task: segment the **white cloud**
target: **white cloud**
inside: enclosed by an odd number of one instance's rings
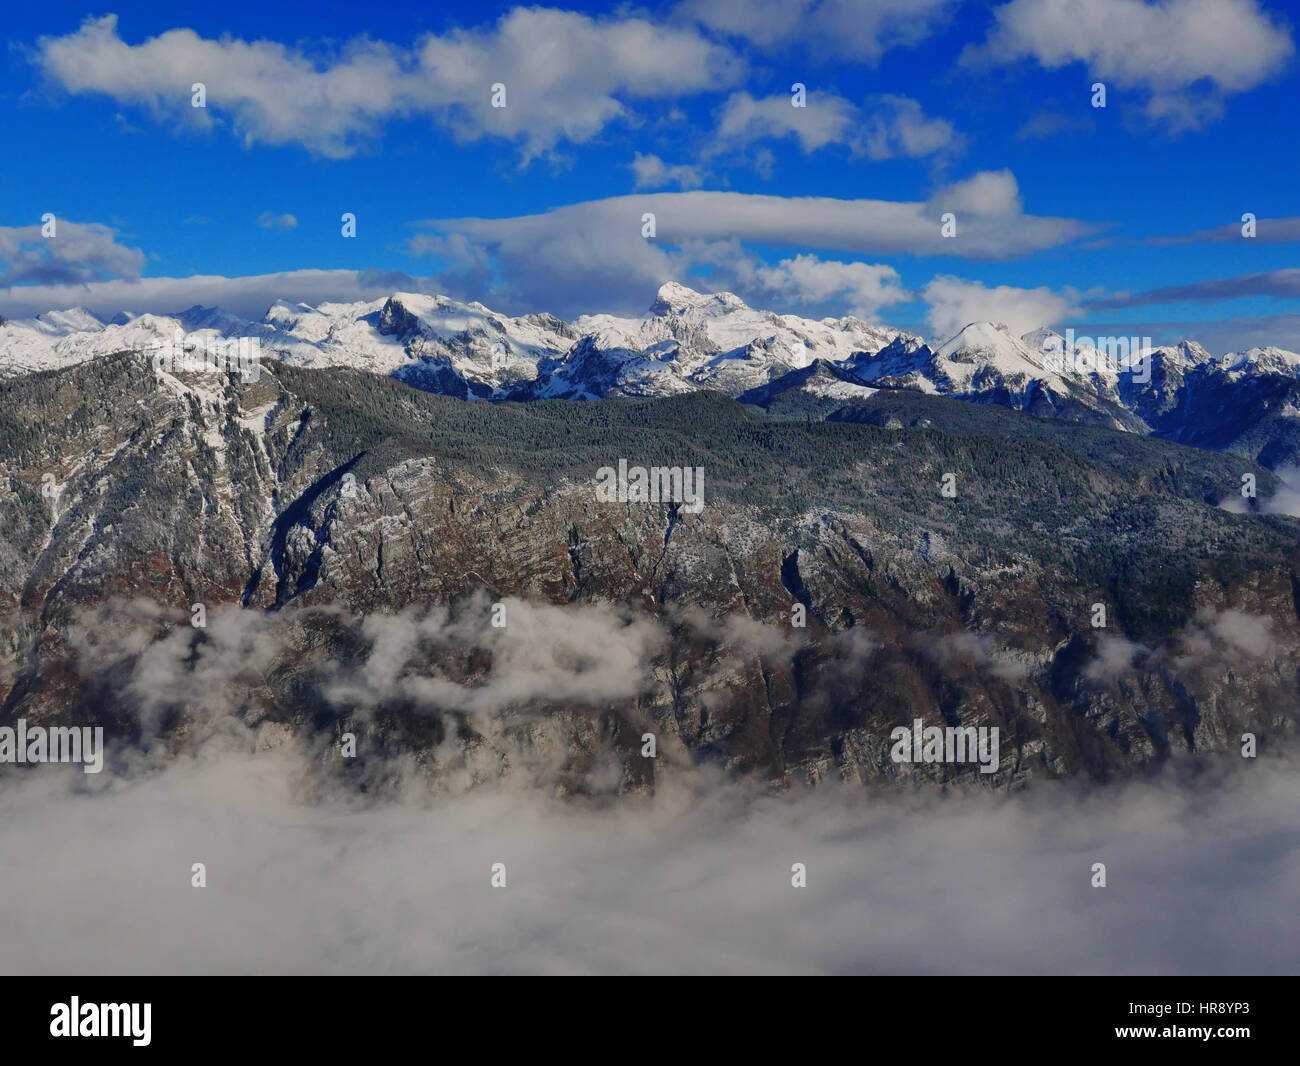
[[[1104,634],[1099,635],[1095,658],[1084,668],[1084,676],[1091,681],[1106,683],[1112,682],[1131,670],[1136,660],[1149,651],[1143,645],[1130,641],[1125,638]]]
[[[127,309],[137,312],[171,313],[199,304],[218,307],[245,318],[260,318],[275,299],[314,304],[327,301],[352,302],[377,299],[399,291],[426,292],[438,291],[434,279],[422,279],[398,272],[339,270],[299,270],[237,277],[206,275],[109,280],[82,284],[29,284],[0,289],[0,313],[11,318],[30,317],[52,309],[82,306],[103,318]]]
[[[684,250],[693,265],[710,264],[714,268],[708,279],[712,288],[734,292],[752,305],[779,308],[818,305],[837,307],[864,319],[873,320],[882,309],[910,298],[897,271],[889,265],[821,259],[813,254],[803,254],[781,260],[772,266],[749,254],[736,241],[707,243],[689,243]]]
[[[20,227],[0,227],[0,285],[34,284],[40,286],[79,285],[99,279],[118,277],[139,277],[146,258],[142,251],[118,243],[116,230],[98,223],[81,223],[55,218],[53,236],[42,237],[43,224]],[[48,310],[52,305],[47,305],[39,310]]]
[[[386,699],[404,699],[423,710],[460,709],[480,716],[542,702],[572,705],[604,705],[636,696],[646,684],[647,664],[664,642],[664,634],[654,621],[633,617],[601,604],[573,608],[531,603],[510,596],[501,601],[509,624],[505,629],[493,629],[489,601],[483,595],[458,612],[442,607],[391,615],[370,614],[361,622],[361,632],[371,649],[357,676],[339,683],[326,695],[347,709]],[[432,651],[444,655],[469,650],[488,652],[491,660],[474,686],[441,675],[425,661]]]
[[[965,140],[947,120],[928,118],[918,101],[901,95],[885,94],[872,100],[870,113],[865,116],[864,146],[867,155],[874,159],[913,158],[960,150]]]
[[[1022,203],[1016,179],[1009,170],[979,172],[970,178],[952,184],[934,194],[930,201],[936,211],[958,214],[958,236],[963,229],[961,216],[967,214],[978,216],[1012,216],[1021,213]]]
[[[618,794],[620,766],[596,788],[557,799],[558,775],[573,773],[562,717],[537,704],[628,699],[636,693],[660,642],[659,623],[607,606],[507,605],[508,628],[492,630],[483,598],[465,607],[358,618],[331,606],[267,614],[227,605],[211,612],[203,635],[153,601],[101,603],[68,629],[69,647],[85,677],[112,671],[143,732],[110,730],[103,774],[57,765],[0,775],[0,855],[40,855],[39,863],[0,863],[0,970],[7,973],[834,972],[929,973],[1293,973],[1300,961],[1294,939],[1276,935],[1293,914],[1300,859],[1293,814],[1300,802],[1295,753],[1271,741],[1247,764],[1228,742],[1225,755],[1105,787],[1038,779],[1010,793],[879,780],[871,791],[827,777],[819,787],[776,791],[684,758],[670,728],[660,730],[652,794]],[[288,648],[337,624],[357,625],[363,655],[332,674],[362,757],[344,760],[331,729],[309,737],[262,719],[255,692]],[[464,763],[450,766],[443,749],[459,741],[427,738],[418,764],[386,718],[365,713],[387,698],[495,714],[530,710],[508,759],[494,742],[464,744]],[[1194,663],[1267,655],[1274,644],[1271,619],[1207,609],[1174,642]],[[743,616],[714,619],[687,608],[676,619],[734,653],[789,665],[806,636]],[[869,682],[874,639],[855,626],[833,644],[856,691]],[[997,672],[1009,666],[989,640],[956,633],[933,653]],[[457,685],[430,689],[466,652],[489,647]],[[184,706],[187,726],[157,744],[159,711]],[[1112,888],[1091,888],[1092,863],[1105,862]],[[492,863],[506,864],[507,888],[489,886]],[[192,863],[206,864],[207,888],[190,887]],[[792,863],[806,865],[807,888],[791,888]],[[608,770],[594,759],[584,783]]]
[[[425,35],[411,49],[360,38],[329,54],[313,54],[269,40],[206,39],[189,29],[174,29],[134,46],[120,38],[116,15],[87,19],[75,33],[39,40],[39,61],[50,78],[70,92],[104,92],[120,103],[146,106],[167,119],[203,127],[224,118],[247,143],[296,144],[325,157],[347,157],[392,118],[423,114],[449,128],[465,142],[494,136],[520,143],[525,160],[551,151],[561,142],[583,143],[627,112],[624,99],[670,99],[735,83],[744,66],[731,52],[689,27],[659,25],[640,18],[593,18],[574,12],[521,6],[506,13],[490,28]],[[190,86],[197,81],[207,86],[207,108],[192,108]],[[506,88],[505,107],[492,107],[493,85]]]
[[[1276,935],[1292,921],[1300,858],[1294,828],[1300,785],[1294,762],[1266,756],[1183,780],[1173,773],[1090,792],[1071,784],[1042,782],[1016,793],[900,794],[826,785],[815,791],[764,795],[703,769],[657,772],[656,796],[606,806],[519,788],[483,787],[467,795],[431,800],[423,773],[395,758],[384,769],[398,786],[368,799],[331,772],[338,759],[253,735],[241,744],[214,741],[155,772],[94,780],[71,767],[47,767],[1,782],[0,852],[41,858],[0,864],[0,970],[12,974],[114,973],[631,973],[1290,974],[1300,965],[1294,938]],[[1091,888],[1091,864],[1105,862],[1112,888]],[[207,888],[189,886],[194,862],[206,863]],[[791,888],[792,863],[806,864],[807,888]],[[506,865],[507,888],[490,887],[492,863]]]
[[[783,197],[712,191],[648,193],[574,204],[537,215],[502,219],[471,218],[430,221],[406,246],[409,254],[434,257],[440,263],[432,276],[415,277],[400,271],[299,270],[241,277],[210,276],[76,280],[95,276],[96,261],[62,264],[52,281],[0,288],[0,314],[19,318],[78,304],[104,317],[124,309],[169,313],[198,304],[219,306],[243,317],[256,318],[277,298],[308,303],[374,300],[397,291],[440,292],[512,313],[545,310],[568,317],[600,311],[641,313],[664,280],[686,281],[699,266],[712,266],[724,286],[752,301],[794,305],[837,304],[866,318],[905,297],[894,267],[816,254],[828,249],[854,256],[958,253],[977,260],[1006,258],[1061,244],[1091,230],[1085,222],[1025,215],[1013,175],[999,172],[978,175],[939,191],[928,203]],[[939,214],[955,206],[959,214],[959,238],[949,241],[940,237]],[[746,248],[752,244],[799,249],[794,254],[761,259]],[[656,238],[642,238],[642,216],[656,215]],[[266,214],[262,223],[287,228],[292,217]],[[118,248],[127,254],[125,267],[136,270],[143,253]],[[112,245],[111,232],[99,226],[100,239]]]
[[[1135,0],[1013,0],[993,12],[997,23],[984,46],[968,48],[963,59],[970,64],[986,60],[1010,64],[1030,57],[1051,71],[1075,62],[1085,63],[1090,75],[1116,88],[1143,90],[1147,95],[1145,107],[1148,118],[1176,129],[1193,128],[1221,115],[1224,96],[1250,90],[1282,71],[1295,50],[1288,31],[1262,10],[1256,0],[1163,0],[1154,4]]]
[[[278,215],[268,211],[262,213],[259,217],[259,227],[284,231],[296,228],[297,224],[296,216],[287,213]]]
[[[1274,471],[1282,483],[1268,499],[1261,502],[1261,510],[1267,514],[1283,514],[1300,519],[1300,466],[1286,465]],[[1230,499],[1240,500],[1239,495]]]
[[[844,144],[854,155],[878,159],[921,157],[961,149],[963,139],[948,120],[927,118],[918,100],[888,93],[869,99],[865,110],[839,95],[809,90],[803,107],[793,107],[791,95],[782,94],[757,99],[745,91],[733,93],[721,108],[715,133],[705,154],[711,156],[735,153],[760,140],[796,137],[804,154],[832,144]]]
[[[989,288],[980,283],[947,276],[938,276],[930,281],[920,295],[930,305],[927,320],[932,333],[936,338],[950,338],[971,322],[986,321],[1006,324],[1013,334],[1021,335],[1041,326],[1056,324],[1066,316],[1080,313],[1071,295],[1059,294],[1045,287],[1026,289],[1003,285]]]
[[[798,303],[817,304],[843,301],[850,313],[870,319],[884,306],[902,301],[906,296],[896,269],[886,265],[822,260],[807,254],[782,260],[774,267],[761,267],[757,273],[760,280],[770,291],[792,294]]]
[[[731,94],[721,109],[715,135],[708,150],[710,154],[729,153],[761,139],[795,136],[805,154],[833,143],[846,143],[855,130],[856,108],[847,100],[834,94],[810,93],[804,107],[793,107],[791,96],[783,94],[757,99],[746,91]]]
[[[536,215],[499,219],[473,218],[433,220],[424,224],[434,235],[463,237],[462,252],[479,272],[487,261],[504,281],[483,301],[507,310],[548,310],[567,316],[598,310],[638,312],[663,280],[683,280],[692,263],[687,249],[694,243],[733,242],[799,249],[799,254],[827,250],[857,255],[958,255],[974,259],[1003,259],[1059,245],[1092,231],[1088,224],[1070,219],[1024,215],[1013,176],[1003,173],[976,176],[940,192],[928,203],[758,195],[719,191],[641,194],[573,204]],[[957,239],[944,239],[940,232],[940,214],[954,205],[961,210]],[[645,213],[655,214],[657,236],[651,241],[640,236]],[[410,250],[417,253],[431,250],[419,237]]]
[[[698,188],[703,182],[703,174],[699,167],[683,164],[668,165],[657,155],[636,152],[631,167],[635,173],[635,189],[658,189],[675,185],[684,189]]]
[[[1240,668],[1244,660],[1265,658],[1274,652],[1277,644],[1273,632],[1274,620],[1267,616],[1254,615],[1234,609],[1217,609],[1208,605],[1199,609],[1194,619],[1178,633],[1173,646],[1165,652],[1165,657],[1179,673],[1194,675],[1199,672],[1218,673]]]
[[[760,49],[787,52],[793,44],[803,46],[808,56],[816,60],[845,59],[875,63],[888,49],[915,46],[936,30],[958,4],[958,0],[686,0],[677,10],[715,30],[744,39]]]

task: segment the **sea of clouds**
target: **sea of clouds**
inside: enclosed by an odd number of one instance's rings
[[[1293,973],[1300,969],[1300,946],[1290,935],[1300,874],[1300,779],[1293,759],[1274,754],[1097,789],[1045,781],[1013,793],[880,793],[843,785],[776,794],[696,768],[660,776],[655,794],[610,801],[562,800],[539,788],[502,782],[457,795],[432,797],[413,765],[395,763],[395,787],[371,798],[321,773],[320,752],[265,730],[216,732],[198,748],[161,765],[87,776],[74,766],[43,767],[0,778],[0,972],[11,973],[861,973]],[[793,863],[806,864],[807,888],[791,887]],[[1108,886],[1092,888],[1092,865],[1106,863]],[[506,888],[490,886],[494,863],[506,864]],[[191,887],[193,863],[206,866],[207,887]]]

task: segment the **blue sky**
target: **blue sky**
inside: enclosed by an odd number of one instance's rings
[[[1295,9],[1256,0],[1016,0],[991,4],[942,0],[688,0],[674,4],[521,8],[507,4],[313,4],[311,18],[270,5],[115,4],[99,11],[50,2],[7,12],[8,51],[0,62],[0,126],[6,134],[0,201],[0,314],[20,316],[55,307],[170,312],[201,302],[257,315],[274,299],[353,300],[411,287],[479,301],[506,312],[640,312],[664,279],[735,291],[752,304],[814,317],[849,313],[940,335],[974,318],[1102,332],[1139,330],[1161,340],[1194,335],[1216,351],[1265,343],[1300,349],[1300,161]],[[356,238],[341,236],[342,213],[356,214]],[[207,107],[192,107],[192,83],[204,83]],[[1245,212],[1258,218],[1255,238],[1240,236]],[[940,236],[945,211],[956,215],[956,237]],[[53,240],[39,232],[47,211],[58,220]],[[806,86],[806,108],[791,106],[793,84]],[[1106,107],[1091,106],[1095,82],[1106,85]],[[641,236],[644,213],[655,214],[655,238]],[[505,85],[505,107],[491,106],[496,83]]]

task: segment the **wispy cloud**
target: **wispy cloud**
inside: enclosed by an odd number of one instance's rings
[[[1087,306],[1093,309],[1123,308],[1162,303],[1216,301],[1259,296],[1289,298],[1300,296],[1300,268],[1286,268],[1272,271],[1202,281],[1089,300]]]
[[[1234,222],[1218,227],[1182,235],[1154,238],[1149,242],[1156,245],[1191,243],[1223,243],[1247,240],[1263,243],[1284,243],[1300,241],[1300,217],[1255,219],[1253,227],[1253,236],[1246,238],[1243,233],[1246,222]]]
[[[297,227],[298,223],[294,215],[286,213],[277,215],[272,212],[268,211],[259,215],[258,224],[263,228],[286,231]]]
[[[800,49],[809,61],[821,63],[836,59],[875,63],[890,49],[916,46],[942,26],[960,0],[687,0],[678,7],[678,14],[695,19],[718,32],[744,40],[763,51]]]

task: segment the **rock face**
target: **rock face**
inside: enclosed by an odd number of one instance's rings
[[[326,740],[355,730],[364,755],[346,772],[367,774],[366,751],[408,751],[447,787],[504,774],[540,774],[561,789],[599,792],[653,788],[656,764],[705,761],[768,780],[963,780],[1003,788],[1037,775],[1125,775],[1170,758],[1236,749],[1243,731],[1279,744],[1300,725],[1300,522],[1221,508],[1251,472],[1266,499],[1277,479],[1250,461],[1100,427],[1036,419],[1002,408],[885,389],[828,421],[766,421],[719,395],[491,405],[432,395],[363,371],[266,365],[259,380],[156,372],[142,355],[120,354],[0,385],[0,695],[5,719],[100,721],[118,741],[174,744],[224,718],[278,722]],[[999,728],[1000,765],[894,762],[890,732],[919,718],[926,726]],[[634,466],[703,468],[706,500],[698,514],[674,502],[602,502],[596,472],[623,459]],[[804,378],[826,393],[848,383],[842,372],[810,363]],[[645,733],[655,734],[657,759],[642,757]]]

